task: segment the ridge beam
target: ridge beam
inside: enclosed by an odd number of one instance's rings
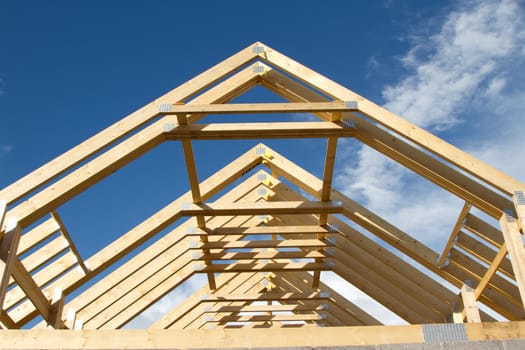
[[[357,102],[353,101],[347,102],[311,102],[305,103],[301,102],[295,103],[252,103],[230,104],[218,104],[188,105],[172,104],[167,108],[164,105],[160,108],[167,109],[162,111],[162,115],[195,114],[241,114],[264,113],[276,113],[331,112],[354,112],[358,111]]]
[[[313,201],[284,201],[268,202],[265,201],[261,202],[249,202],[223,203],[187,204],[183,204],[180,214],[184,216],[227,216],[250,215],[279,215],[302,214],[339,214],[343,212],[342,203],[338,201],[329,201],[325,202]]]

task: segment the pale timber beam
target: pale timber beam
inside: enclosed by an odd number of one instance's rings
[[[256,328],[240,329],[193,329],[179,330],[175,329],[163,330],[86,330],[76,331],[54,330],[15,330],[7,332],[0,332],[0,343],[8,348],[54,350],[60,348],[59,344],[67,344],[70,349],[113,349],[128,348],[155,349],[184,348],[192,349],[199,348],[229,349],[246,347],[246,344],[251,344],[255,347],[278,348],[283,347],[283,336],[286,335],[286,347],[308,348],[366,347],[392,347],[392,344],[416,344],[425,345],[426,325],[407,325],[405,326],[385,326],[373,327],[367,326],[310,328],[291,328],[276,333],[275,329]],[[463,326],[467,341],[471,341],[475,344],[486,344],[482,342],[490,338],[494,342],[502,341],[507,345],[521,345],[525,336],[525,321],[502,323],[468,323]],[[457,342],[458,348],[466,342]],[[489,342],[487,346],[499,346]]]
[[[69,233],[57,211],[52,209],[51,214],[52,218],[54,219],[60,228],[60,231],[65,239],[66,239],[68,243],[68,247],[71,251],[76,257],[79,264],[85,273],[88,273],[89,269],[86,265]]]
[[[476,239],[461,231],[458,235],[457,238],[456,246],[460,248],[475,258],[480,260],[491,266],[496,261],[498,261],[498,266],[497,270],[513,280],[515,278],[510,261],[504,254],[503,257],[498,257],[498,254],[505,245],[504,244],[499,247],[493,247],[485,244],[481,241]]]
[[[254,44],[235,54],[164,95],[134,112],[75,147],[27,175],[4,189],[0,191],[0,198],[6,200],[8,204],[20,198],[58,176],[85,159],[143,125],[159,115],[159,108],[160,104],[179,102],[187,99],[226,76],[238,68],[257,58],[258,54],[253,51]]]
[[[186,216],[193,216],[202,215],[209,216],[252,215],[266,215],[307,214],[320,214],[324,213],[329,214],[341,213],[342,211],[340,204],[330,201],[326,202],[308,201],[295,201],[293,202],[266,202],[244,203],[214,203],[194,204],[181,208],[181,215]]]
[[[330,297],[330,304],[321,304],[320,306],[345,322],[349,321],[364,325],[382,325],[379,321],[373,317],[356,305],[321,281],[319,287],[320,291],[327,292]],[[304,292],[311,287],[312,277],[309,273],[302,272],[304,273],[281,273],[277,274],[275,279],[283,278],[283,279],[288,280],[296,287],[302,287]],[[334,309],[341,310],[336,312]]]
[[[503,209],[512,207],[511,201],[468,177],[403,140],[352,113],[343,113],[343,119],[348,120],[357,125],[355,137],[364,143],[412,170],[422,176],[479,208],[495,218],[499,219]],[[262,84],[280,96],[295,102],[318,101],[328,101],[325,97],[309,89],[275,70],[268,69],[266,74],[262,76]],[[319,118],[329,121],[330,115],[323,113],[315,113]]]
[[[467,230],[472,233],[498,248],[503,244],[504,244],[504,240],[502,232],[478,217],[470,213],[466,215],[465,220],[463,227]]]
[[[265,45],[262,60],[280,69],[306,84],[337,100],[344,101],[357,101],[359,112],[381,124],[406,139],[426,149],[441,158],[453,164],[508,195],[512,195],[516,189],[525,188],[525,185],[450,144],[446,142],[389,111],[379,106],[348,89],[270,48]]]
[[[486,213],[495,218],[499,218],[504,208],[508,208],[511,204],[508,198],[505,197],[463,174],[452,167],[426,153],[393,134],[381,129],[377,126],[355,117],[350,118],[357,124],[355,137],[367,145],[410,169],[444,189],[452,193],[482,210]]]
[[[5,234],[0,237],[0,314],[4,314],[3,308],[4,302],[8,287],[10,278],[13,272],[13,265],[17,259],[16,254],[18,244],[20,239],[21,229],[16,220],[8,218],[5,229]]]
[[[162,131],[162,120],[147,127],[69,174],[57,181],[53,185],[42,190],[9,211],[10,215],[19,218],[20,225],[24,227],[36,220],[76,195],[133,160],[161,143],[164,138]]]
[[[335,137],[329,137],[327,143],[323,175],[323,180],[321,192],[321,201],[329,201],[331,196],[333,174],[335,162],[337,143],[338,139]],[[313,289],[317,289],[319,286],[321,271],[314,271],[312,286]],[[322,226],[327,224],[328,214],[321,214],[319,217],[319,225]],[[319,234],[317,239],[323,239],[325,235]],[[316,263],[321,263],[323,259],[316,259]]]
[[[126,276],[124,280],[114,287],[114,282],[107,278],[97,284],[97,290],[98,300],[85,299],[83,294],[80,301],[88,307],[83,310],[79,310],[79,303],[74,300],[70,307],[78,310],[78,314],[85,322],[85,328],[117,328],[121,327],[147,307],[184,281],[192,276],[195,272],[191,264],[191,257],[188,252],[189,244],[183,239],[176,239],[176,237],[183,237],[186,227],[185,225],[172,232],[176,235],[169,239],[174,243],[169,243],[163,238],[153,246],[147,249],[111,275],[111,279],[120,278]],[[246,181],[224,196],[225,200],[234,200],[238,197],[244,198],[247,188],[253,189],[253,182],[258,177],[254,176]],[[165,249],[171,244],[170,248],[156,258],[150,260],[142,267],[130,274],[128,265],[139,264],[144,264],[146,257],[144,253],[150,254],[159,248]],[[226,218],[219,217],[211,219],[212,224],[219,225],[221,221],[226,222]],[[92,287],[84,294],[91,294]],[[113,300],[115,295],[119,296],[118,301]]]
[[[470,210],[472,206],[468,203],[466,201],[460,213],[449,238],[437,262],[437,266],[440,267],[445,263],[448,254],[450,250],[454,244],[455,240],[461,229],[466,216]]]
[[[285,262],[281,263],[277,262],[259,263],[249,263],[235,262],[237,263],[225,264],[216,264],[205,266],[194,265],[193,268],[196,273],[220,273],[243,272],[269,272],[292,271],[329,271],[333,269],[331,267],[322,263],[303,263]]]
[[[4,233],[4,223],[5,215],[7,211],[7,201],[2,199],[0,199],[0,239],[1,239]]]
[[[228,261],[235,260],[259,260],[300,259],[304,259],[327,258],[331,255],[322,251],[257,251],[255,252],[230,252],[212,253],[196,255],[192,255],[192,259],[193,261],[209,259],[214,260],[224,260]]]
[[[472,323],[480,323],[481,321],[480,315],[476,300],[475,293],[474,289],[469,286],[466,282],[461,288],[461,297],[467,322]]]
[[[342,201],[344,209],[343,214],[370,232],[376,235],[430,270],[458,287],[462,285],[464,280],[476,278],[481,279],[484,273],[477,275],[468,274],[456,264],[451,264],[445,268],[438,269],[436,265],[438,254],[424,245],[363,207],[338,192],[334,191],[331,199]],[[274,151],[268,150],[275,156],[264,164],[271,168],[271,169],[314,196],[319,197],[322,186],[321,181],[295,164],[287,160]],[[480,300],[509,319],[520,319],[525,316],[523,310],[518,310],[515,305],[516,300],[505,293],[501,294],[489,287],[481,294]]]
[[[19,260],[15,258],[12,268],[12,275],[14,279],[18,284],[27,296],[31,302],[38,311],[43,318],[49,322],[53,322],[50,318],[51,313],[50,312],[51,306],[50,302],[46,297],[40,288],[35,282],[32,277]]]
[[[192,198],[194,204],[200,204],[202,200],[195,162],[191,140],[184,139],[182,142],[184,156],[190,187]],[[204,215],[198,215],[196,218],[198,228],[204,230],[206,226]],[[212,290],[216,289],[216,285],[214,275],[211,271],[207,275],[209,285]],[[187,117],[180,113],[176,115],[178,125],[183,126],[187,125]],[[203,243],[208,241],[207,235],[203,234],[199,237]],[[211,260],[205,260],[206,265],[211,265]],[[209,250],[203,249],[203,253],[209,253]]]
[[[91,269],[89,274],[86,275],[76,270],[69,271],[58,280],[45,289],[50,288],[61,287],[66,295],[68,294],[121,258],[169,225],[175,220],[181,206],[191,200],[191,193],[187,193],[130,231],[89,258],[86,262]],[[261,156],[256,152],[258,145],[249,150],[209,178],[201,183],[202,197],[206,199],[212,196],[229,184],[234,181],[240,176],[256,166],[261,162]],[[34,307],[30,304],[25,303],[22,308],[17,308],[17,319],[23,322],[27,322],[36,315]]]
[[[524,191],[515,191],[513,197],[513,201],[515,206],[518,222],[519,227],[523,235],[524,233],[525,235],[525,198]]]
[[[384,261],[389,255],[388,251],[383,248],[379,248],[379,253],[362,248],[362,241],[366,239],[363,235],[332,217],[329,222],[337,227],[345,234],[344,238],[341,234],[332,234],[331,238],[335,240],[336,248],[333,252],[334,270],[343,278],[357,287],[363,290],[374,299],[404,319],[412,323],[439,322],[443,320],[443,314],[447,313],[450,307],[447,300],[453,300],[456,296],[450,292],[442,292],[448,297],[444,298],[439,292],[445,290],[437,282],[425,289],[421,286],[428,278],[414,268],[409,272],[393,268],[402,263],[399,258],[394,257],[388,261]],[[297,200],[301,195],[288,191],[281,191],[287,189],[282,183],[273,188],[277,193],[278,200],[283,196],[287,199]],[[288,225],[297,224],[297,218],[288,217],[282,221]],[[308,223],[307,219],[314,220],[314,218],[301,217],[300,224]],[[385,271],[388,271],[388,279],[384,278]]]
[[[30,230],[22,235],[20,241],[18,248],[17,254],[21,255],[25,253],[29,250],[35,247],[42,242],[60,230],[60,227],[54,218],[51,217]]]
[[[524,245],[517,221],[515,218],[507,214],[504,214],[499,221],[507,249],[509,254],[515,277],[520,293],[522,304],[522,310],[525,306],[525,250]]]
[[[312,225],[277,226],[272,226],[264,225],[266,226],[242,227],[208,227],[205,231],[207,235],[212,236],[244,235],[280,235],[284,236],[292,234],[295,235],[309,235],[326,234],[331,232],[330,230],[324,227]],[[188,233],[188,235],[198,235],[202,234],[199,229],[197,229]]]
[[[195,312],[200,309],[199,305],[201,301],[200,296],[210,292],[209,287],[205,286],[195,292],[170,311],[166,313],[159,319],[152,324],[148,329],[165,329],[170,328],[173,324],[186,315],[190,313]],[[220,290],[240,274],[221,274],[216,278],[217,286],[217,290]]]
[[[265,113],[283,113],[324,112],[349,112],[357,110],[356,106],[351,100],[350,103],[338,102],[320,102],[298,103],[253,103],[231,104],[212,104],[194,105],[196,104],[186,105],[172,104],[167,110],[161,113],[165,115],[173,115],[180,114],[184,115],[196,113],[199,114],[242,114]]]
[[[327,240],[311,239],[288,239],[284,240],[241,240],[229,241],[199,242],[194,242],[190,245],[190,249],[241,249],[248,248],[252,249],[261,248],[318,248],[331,247],[335,244]]]
[[[500,249],[493,261],[490,265],[489,268],[481,280],[478,284],[475,289],[475,299],[477,300],[487,286],[489,282],[497,271],[500,266],[504,260],[508,252],[505,244],[503,244]]]
[[[200,124],[182,125],[174,124],[167,119],[163,129],[168,140],[226,140],[241,139],[304,138],[345,137],[350,137],[354,135],[354,129],[341,123],[321,122],[299,122],[233,123]]]
[[[201,328],[205,323],[205,310],[211,307],[222,305],[234,306],[247,305],[247,302],[228,302],[206,303],[202,302],[201,296],[216,293],[220,293],[227,294],[232,293],[243,294],[253,292],[259,292],[264,288],[258,284],[265,278],[262,273],[248,273],[221,274],[217,277],[223,281],[217,291],[210,291],[204,288],[196,292],[189,298],[189,303],[182,304],[180,312],[178,307],[171,313],[167,316],[167,320],[172,320],[162,328],[180,329]],[[199,303],[190,310],[187,309],[196,299]],[[175,319],[176,315],[180,316]]]

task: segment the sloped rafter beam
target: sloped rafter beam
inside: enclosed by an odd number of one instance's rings
[[[65,307],[77,310],[78,317],[84,319],[86,327],[90,328],[109,327],[106,322],[110,321],[118,325],[116,317],[125,310],[125,308],[132,305],[134,310],[128,317],[132,317],[149,304],[139,308],[138,301],[142,296],[150,296],[144,293],[146,286],[143,281],[160,273],[169,276],[174,269],[180,270],[186,266],[183,273],[178,273],[179,277],[172,281],[173,285],[163,282],[167,277],[151,279],[150,287],[152,292],[160,287],[164,288],[157,298],[165,294],[175,286],[181,283],[188,278],[195,272],[193,266],[189,265],[192,257],[188,254],[191,240],[184,240],[185,233],[195,224],[191,220],[163,238],[145,250],[117,270],[89,289]],[[236,191],[227,194],[226,200],[235,200],[235,196],[242,196],[246,191],[250,191],[258,183],[255,175],[243,183]],[[114,296],[119,296],[123,300],[118,301],[118,306],[111,301]],[[211,223],[220,224],[222,218],[214,218]],[[92,315],[96,315],[104,310],[96,319],[91,319]],[[118,322],[123,324],[130,320],[128,318]],[[161,253],[169,247],[169,254]]]
[[[154,101],[136,111],[92,137],[14,183],[0,192],[0,199],[6,200],[8,204],[41,186],[97,152],[153,119],[160,114],[159,109],[160,104],[184,101],[244,65],[260,56],[250,46],[216,65]]]
[[[59,182],[58,187],[59,188],[58,195],[53,190],[53,193],[39,193],[40,197],[37,197],[37,201],[43,198],[49,200],[43,204],[48,207],[52,204],[47,197],[51,196],[55,206],[66,200],[73,195],[72,191],[80,191],[79,184],[85,187],[89,186],[103,177],[111,173],[112,168],[105,168],[109,163],[104,164],[104,159],[100,162],[101,155],[95,163],[91,162],[84,166],[85,172],[80,169],[67,176],[66,181]],[[259,81],[259,74],[256,74],[253,68],[249,67],[239,72],[191,101],[189,103],[201,103],[226,102],[240,93],[253,86]],[[113,155],[109,155],[109,159],[116,154],[122,162],[119,164],[108,165],[117,168],[136,157],[134,153],[139,153],[145,151],[145,149],[138,151],[132,148],[131,155],[126,153],[128,144],[120,145],[109,151],[113,151]],[[28,203],[28,208],[21,208],[22,212],[34,209],[34,203]],[[148,130],[156,134],[160,129],[156,126]],[[144,136],[144,132],[135,135],[135,138],[140,140]],[[87,180],[94,177],[93,181],[87,183],[85,174],[87,174]],[[66,193],[60,191],[62,183]],[[132,145],[136,146],[136,142],[127,142]],[[101,171],[98,170],[99,164],[102,164]],[[85,276],[77,276],[77,279],[81,279]],[[71,183],[68,183],[70,177],[72,179]],[[143,146],[139,142],[139,148]],[[31,218],[26,218],[29,222]],[[114,159],[116,163],[120,162]],[[38,212],[37,215],[42,215]]]
[[[463,273],[452,264],[440,270],[436,266],[438,254],[371,212],[338,192],[334,191],[331,199],[341,201],[344,207],[343,214],[367,230],[381,238],[422,265],[460,288],[465,279],[482,278],[483,274],[479,277],[474,275],[468,276]],[[301,168],[287,160],[274,151],[270,150],[274,158],[266,163],[271,169],[318,198],[323,182]],[[506,317],[513,319],[521,319],[525,314],[516,308],[516,303],[521,303],[513,298],[505,301],[508,296],[499,294],[490,285],[480,297],[480,300]]]
[[[514,191],[522,189],[524,185],[516,180],[459,149],[447,143],[435,136],[387,110],[362,97],[350,90],[334,82],[320,74],[281,54],[272,48],[264,46],[263,61],[275,66],[321,92],[337,100],[344,101],[357,101],[359,112],[381,124],[406,139],[426,149],[441,158],[457,166],[508,195],[513,195]]]
[[[49,288],[61,287],[66,295],[67,294],[88,280],[137,247],[155,234],[159,232],[173,221],[180,217],[180,210],[183,204],[189,202],[192,194],[188,193],[177,200],[173,202],[165,208],[135,228],[85,261],[91,269],[88,275],[83,274],[76,270],[73,270],[67,273],[57,282],[50,285]],[[226,167],[216,173],[201,184],[204,199],[211,197],[234,180],[254,167],[261,162],[261,157],[256,152],[257,146],[256,146],[235,160]],[[15,319],[26,322],[35,315],[34,310],[31,305],[27,305],[27,307],[18,309]]]
[[[450,308],[451,301],[455,299],[455,295],[400,259],[364,237],[363,235],[337,219],[331,217],[330,224],[338,228],[341,232],[345,232],[345,236],[338,234],[331,236],[331,240],[335,240],[336,248],[332,254],[335,265],[334,271],[349,282],[364,290],[369,295],[402,318],[412,323],[431,322],[441,322]],[[274,189],[288,199],[296,199],[301,197],[290,191],[285,191]],[[282,219],[284,224],[291,225],[298,223],[288,216],[286,219]],[[304,224],[305,219],[316,220],[312,218],[301,217],[300,223]],[[390,271],[388,280],[383,277],[385,271]],[[283,187],[282,183],[277,187]],[[383,292],[388,289],[388,293]]]
[[[356,125],[355,137],[364,143],[405,166],[422,176],[458,196],[464,200],[473,204],[493,217],[499,219],[503,209],[512,207],[511,201],[486,187],[427,154],[398,137],[382,129],[360,117],[351,113],[343,113],[342,119],[352,122]],[[295,102],[319,101],[327,101],[325,97],[311,90],[278,72],[267,67],[266,73],[263,77],[262,84],[283,97]],[[316,113],[321,119],[330,120],[330,115],[321,113]]]

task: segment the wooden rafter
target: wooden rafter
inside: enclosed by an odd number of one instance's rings
[[[200,274],[206,274],[209,283],[152,325],[152,329],[190,330],[210,328],[272,328],[281,333],[292,327],[376,325],[380,322],[322,281],[321,271],[328,271],[356,287],[409,323],[439,323],[449,319],[452,312],[458,322],[493,321],[491,316],[477,308],[480,302],[512,321],[525,319],[525,251],[522,240],[525,212],[524,185],[357,94],[260,43],[255,43],[149,104],[8,187],[0,191],[0,327],[21,328],[38,315],[44,319],[37,327],[112,330],[121,328],[185,282]],[[56,210],[70,199],[165,141],[181,141],[190,190],[85,261]],[[374,149],[466,202],[441,255],[333,187],[337,142],[340,137],[350,137]],[[260,143],[203,182],[199,180],[192,142],[203,140],[262,139],[322,138],[327,140],[322,179],[316,177],[268,147]],[[304,113],[319,116],[318,122],[273,122],[196,123],[209,114]],[[229,103],[259,83],[290,102],[275,103]],[[500,221],[501,231],[474,214],[477,209]],[[88,287],[83,286],[128,255],[126,261]],[[259,164],[271,169],[271,175],[262,169],[241,182],[236,181]],[[399,340],[422,341],[404,333],[389,336]],[[5,218],[17,219],[17,225],[5,225]],[[166,232],[178,219],[182,223]],[[457,288],[442,285],[443,280]],[[216,200],[209,200],[224,190]]]

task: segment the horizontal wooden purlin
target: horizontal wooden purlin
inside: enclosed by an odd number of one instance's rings
[[[300,214],[319,214],[323,213],[330,214],[342,213],[342,208],[340,203],[329,202],[307,201],[275,202],[264,202],[249,202],[227,203],[215,203],[195,204],[183,205],[181,208],[181,214],[184,216],[196,216],[200,215],[211,216],[250,215],[277,215]]]
[[[256,226],[254,227],[220,227],[203,230],[196,228],[189,231],[188,235],[219,235],[223,236],[234,235],[271,235],[304,234],[328,234],[332,233],[329,229],[319,226]]]
[[[325,271],[332,270],[332,267],[326,264],[318,263],[308,263],[292,262],[284,263],[271,262],[267,263],[243,263],[221,264],[215,264],[198,266],[194,266],[194,271],[197,273],[203,273],[212,272],[216,273],[223,272],[267,272],[290,271]]]
[[[165,115],[186,114],[241,114],[264,113],[288,113],[319,112],[344,112],[357,111],[357,104],[349,107],[344,102],[313,102],[309,103],[253,103],[231,104],[216,104],[194,105],[183,105],[175,104],[171,105],[171,111],[161,113]]]
[[[243,249],[266,248],[317,248],[332,247],[336,244],[328,240],[310,239],[289,239],[287,240],[250,240],[228,241],[200,242],[194,242],[194,244],[190,243],[190,249]]]
[[[264,301],[283,301],[281,300],[290,301],[317,300],[328,300],[331,294],[323,292],[301,293],[294,293],[288,292],[286,293],[265,293],[243,294],[223,294],[219,293],[207,294],[201,296],[201,302],[234,302],[239,301],[243,302]]]
[[[305,300],[300,304],[287,304],[259,305],[255,304],[249,305],[219,305],[211,307],[204,307],[203,310],[204,313],[226,313],[249,312],[275,312],[320,311],[327,310],[329,306],[326,304],[319,304],[309,301],[304,304]]]
[[[234,315],[218,317],[208,318],[207,317],[206,322],[210,322],[214,323],[221,322],[269,322],[273,321],[277,322],[288,321],[319,321],[323,320],[326,316],[325,314],[313,313],[308,314],[293,314],[263,315]]]
[[[217,140],[250,139],[293,138],[314,138],[337,137],[350,137],[354,135],[354,128],[345,126],[341,123],[325,122],[286,122],[242,123],[225,123],[203,124],[180,125],[170,123],[168,119],[164,125],[165,135],[168,140]]]
[[[249,260],[272,259],[309,259],[330,257],[330,254],[320,251],[270,251],[266,252],[232,252],[216,253],[202,254],[192,257],[193,260]]]

